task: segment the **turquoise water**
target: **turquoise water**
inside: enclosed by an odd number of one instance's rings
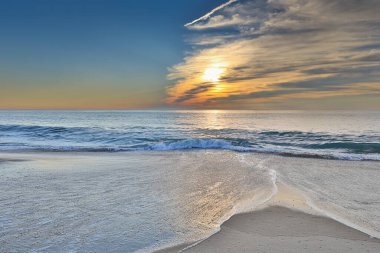
[[[275,153],[285,155],[354,160],[380,160],[380,112],[351,112],[337,111],[327,112],[277,111],[0,111],[0,150],[72,151],[104,151],[108,152],[166,150],[199,149],[225,149],[246,152],[258,152]]]

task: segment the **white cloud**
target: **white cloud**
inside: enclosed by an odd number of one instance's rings
[[[239,0],[229,0],[229,1],[221,5],[209,12],[203,16],[193,21],[186,24],[185,25],[186,27],[190,27],[196,23],[202,21],[209,19],[212,15],[220,10],[221,10],[226,7],[238,1]]]

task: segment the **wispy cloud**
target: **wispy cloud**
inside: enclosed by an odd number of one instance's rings
[[[233,3],[237,2],[239,0],[229,0],[229,1],[217,7],[203,16],[193,21],[186,24],[185,23],[185,27],[189,27],[190,28],[196,23],[203,21],[208,20],[212,15],[220,10],[221,10],[230,5]]]
[[[190,40],[194,49],[181,63],[170,68],[169,78],[176,82],[168,88],[168,103],[193,106],[230,107],[249,106],[261,101],[268,103],[272,100],[330,96],[374,94],[380,94],[380,14],[380,0],[260,0],[229,1],[186,25],[189,29],[197,30],[197,34]],[[204,72],[211,68],[223,68],[222,74],[213,82],[203,80]]]

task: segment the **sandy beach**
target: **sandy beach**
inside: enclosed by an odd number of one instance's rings
[[[328,218],[303,213],[295,211],[282,207],[270,207],[263,210],[251,213],[235,215],[229,220],[223,224],[220,232],[193,247],[183,251],[186,252],[272,252],[360,252],[380,252],[380,240],[371,238],[367,235]],[[165,251],[166,252],[177,252],[178,248]]]
[[[191,252],[197,253],[206,252],[219,252],[223,253],[242,252],[287,252],[291,253],[296,252],[304,252],[308,253],[323,252],[380,252],[380,240],[376,238],[372,238],[368,235],[327,217],[322,216],[315,210],[308,206],[307,201],[304,196],[294,189],[279,182],[277,194],[264,205],[263,209],[248,213],[234,215],[221,226],[221,230],[209,238],[193,245],[175,247],[157,252],[158,253]],[[309,213],[302,212],[297,210],[303,210]]]
[[[316,252],[380,252],[380,244],[378,226],[378,181],[379,177],[378,162],[348,161],[286,157],[272,155],[213,150],[213,151],[100,153],[14,153],[0,153],[0,229],[0,252],[67,252],[121,252]]]

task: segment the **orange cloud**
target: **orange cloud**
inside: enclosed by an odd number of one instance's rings
[[[308,96],[312,99],[345,94],[353,95],[373,94],[379,92],[380,80],[380,28],[376,24],[380,23],[380,2],[367,0],[359,2],[352,0],[315,1],[285,0],[272,1],[257,0],[255,1],[230,1],[218,7],[202,17],[187,24],[187,28],[196,30],[202,34],[191,40],[195,51],[184,58],[183,62],[170,68],[168,78],[174,82],[167,90],[166,104],[196,107],[236,108],[240,105],[246,107],[256,105],[258,101],[268,103],[282,99],[303,99]]]

